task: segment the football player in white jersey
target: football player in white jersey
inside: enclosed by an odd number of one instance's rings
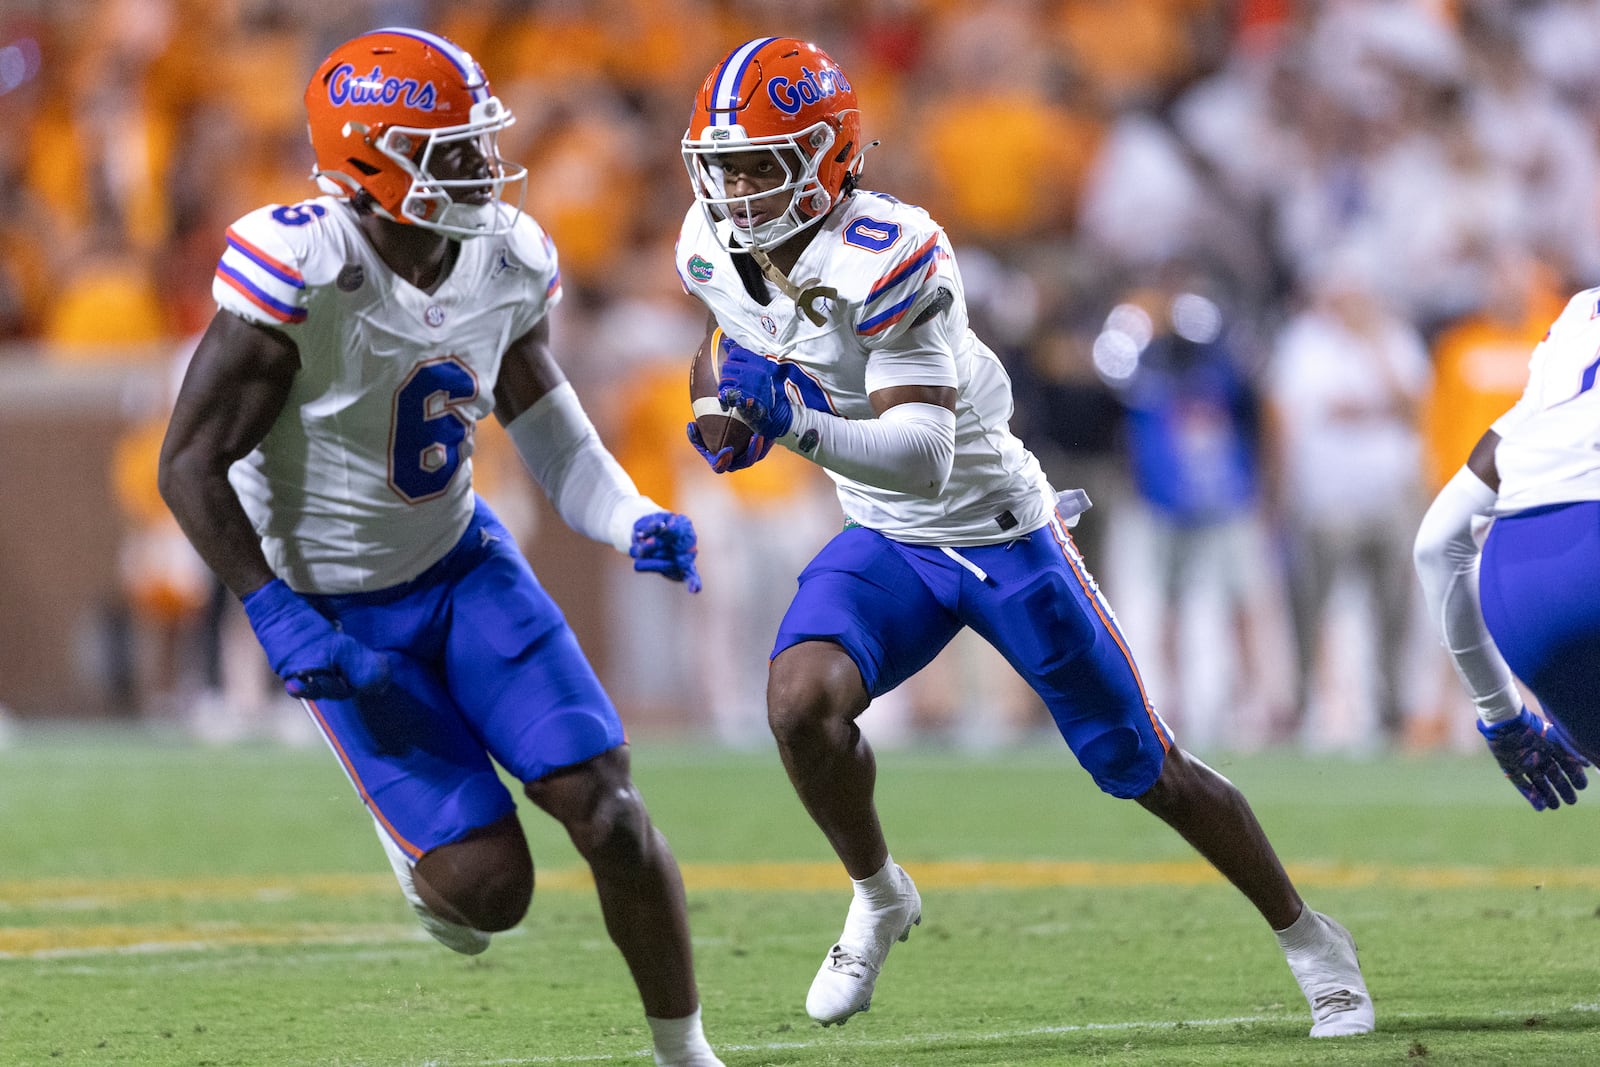
[[[1600,392],[1594,388],[1600,365],[1600,288],[1576,294],[1531,355],[1529,380],[1519,401],[1484,432],[1462,469],[1440,490],[1419,527],[1413,554],[1431,619],[1477,711],[1479,729],[1506,776],[1537,811],[1573,804],[1588,781],[1583,768],[1600,756],[1600,599],[1593,594],[1600,574]],[[1533,692],[1543,714],[1525,707],[1516,680]]]
[[[681,874],[633,785],[624,728],[558,608],[541,587],[509,534],[471,488],[473,425],[493,411],[561,516],[578,531],[634,556],[636,566],[698,589],[693,525],[643,496],[605,448],[551,353],[548,314],[562,293],[555,248],[534,221],[501,197],[525,172],[497,156],[497,133],[513,121],[470,56],[444,37],[398,27],[364,34],[335,49],[314,74],[305,97],[322,198],[252,212],[231,226],[212,289],[220,307],[190,364],[163,446],[159,481],[165,499],[201,555],[242,602],[274,669],[308,709],[370,812],[406,897],[429,933],[456,952],[475,953],[524,917],[534,888],[532,859],[498,763],[522,782],[526,795],[563,825],[592,870],[608,930],[629,964],[654,1036],[656,1064],[720,1066],[702,1034]]]
[[[690,440],[717,472],[747,468],[779,444],[822,466],[836,483],[846,526],[805,569],[776,639],[769,670],[768,717],[790,780],[855,884],[843,932],[830,949],[806,997],[808,1014],[827,1026],[867,1009],[889,948],[920,920],[922,901],[909,876],[891,857],[874,805],[875,756],[855,722],[872,701],[923,668],[964,625],[993,643],[1043,698],[1070,748],[1105,792],[1137,801],[1171,825],[1240,889],[1274,929],[1313,1012],[1312,1036],[1356,1035],[1373,1029],[1373,1010],[1348,932],[1303,903],[1244,799],[1228,781],[1180,750],[1148,699],[1123,635],[1066,531],[1083,494],[1055,494],[1028,450],[1009,431],[1010,381],[996,357],[969,329],[961,278],[945,233],[922,210],[856,187],[865,149],[856,97],[843,70],[815,45],[789,38],[760,38],[740,46],[715,65],[701,89],[682,146],[697,200],[685,219],[675,256],[683,284],[709,311],[706,343],[695,361],[718,364],[715,395],[697,390],[696,415],[732,410],[755,430],[748,448],[711,451],[693,423]]]

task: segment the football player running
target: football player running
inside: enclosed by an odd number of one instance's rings
[[[690,441],[719,473],[748,467],[778,444],[824,467],[836,484],[846,526],[805,568],[774,644],[768,679],[768,720],[791,783],[855,884],[842,934],[828,951],[805,1000],[808,1013],[826,1026],[868,1009],[889,949],[921,920],[922,902],[910,876],[892,859],[874,804],[875,758],[856,721],[872,702],[927,665],[963,625],[998,647],[1043,699],[1076,758],[1106,793],[1139,802],[1178,831],[1247,897],[1271,926],[1311,1007],[1313,1037],[1352,1035],[1373,1030],[1373,1009],[1348,931],[1303,903],[1242,795],[1227,780],[1181,750],[1152,706],[1116,621],[1066,530],[1087,498],[1051,489],[1035,459],[1007,428],[1013,405],[1009,380],[996,356],[969,329],[961,277],[945,232],[921,210],[856,186],[866,149],[855,95],[843,70],[815,45],[782,37],[745,42],[714,66],[699,92],[682,148],[697,200],[685,219],[676,252],[682,284],[709,309],[706,346],[720,362],[718,402],[755,428],[749,448],[711,453],[691,423]]]
[[[629,965],[653,1033],[656,1064],[720,1066],[703,1035],[680,870],[633,784],[623,726],[559,609],[541,587],[509,534],[471,487],[474,422],[493,411],[560,515],[577,531],[634,556],[634,566],[698,588],[693,525],[641,495],[604,446],[551,353],[549,315],[562,295],[555,248],[537,224],[501,194],[521,188],[525,171],[497,156],[497,134],[513,121],[472,58],[452,42],[424,31],[393,27],[364,34],[336,48],[316,71],[304,95],[322,196],[291,206],[265,206],[233,224],[212,286],[219,308],[191,362],[165,438],[160,467],[161,493],[202,556],[242,602],[273,668],[308,709],[370,812],[406,898],[431,936],[458,952],[474,954],[525,916],[535,882],[529,848],[496,763],[517,777],[529,799],[561,823],[592,871],[607,929]]]
[[[1600,570],[1600,392],[1594,390],[1600,345],[1600,288],[1577,293],[1532,353],[1529,378],[1519,401],[1484,432],[1464,465],[1438,493],[1419,527],[1413,554],[1430,617],[1479,716],[1478,728],[1503,772],[1536,811],[1576,804],[1578,791],[1587,786],[1586,766],[1600,755],[1600,602],[1592,595]],[[1516,684],[1519,678],[1535,696],[1543,714],[1526,708]]]

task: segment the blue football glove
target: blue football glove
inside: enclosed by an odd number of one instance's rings
[[[736,410],[759,436],[774,441],[788,432],[793,420],[792,407],[786,392],[779,364],[739,345],[725,336],[720,345],[723,355],[718,396],[723,408]]]
[[[283,679],[288,695],[301,699],[344,699],[382,689],[389,682],[390,666],[387,657],[338,630],[333,623],[281,580],[275,579],[242,599],[243,606],[273,670]]]
[[[684,582],[689,593],[698,593],[703,586],[696,570],[697,538],[692,523],[686,515],[667,512],[658,512],[640,518],[634,525],[629,554],[634,560],[634,571],[659,573],[671,580]]]
[[[727,473],[748,468],[766,456],[772,448],[773,440],[758,434],[753,434],[749,443],[742,452],[737,452],[730,446],[713,453],[706,446],[696,423],[691,421],[687,427],[688,438],[691,444],[716,474]]]
[[[1590,762],[1579,753],[1561,726],[1552,720],[1546,720],[1524,708],[1516,718],[1490,726],[1479,721],[1478,727],[1505,775],[1536,811],[1559,809],[1562,802],[1573,806],[1577,801],[1576,791],[1586,788],[1587,778],[1583,769]]]

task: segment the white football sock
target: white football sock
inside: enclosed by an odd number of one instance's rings
[[[1286,955],[1305,950],[1318,944],[1326,939],[1325,927],[1318,921],[1316,913],[1309,906],[1303,904],[1302,911],[1294,923],[1282,930],[1274,931],[1277,940]]]
[[[718,1062],[703,1033],[701,1011],[698,1007],[693,1013],[682,1018],[664,1019],[645,1016],[653,1037],[655,1063],[660,1066],[696,1062],[713,1063]]]
[[[895,863],[890,855],[881,869],[865,879],[852,879],[855,895],[864,902],[876,908],[892,905],[898,902],[898,893],[895,875]]]

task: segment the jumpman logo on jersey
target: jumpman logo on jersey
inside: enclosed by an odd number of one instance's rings
[[[521,271],[521,265],[511,260],[506,250],[502,249],[498,252],[496,263],[490,274],[491,281],[507,271]]]

